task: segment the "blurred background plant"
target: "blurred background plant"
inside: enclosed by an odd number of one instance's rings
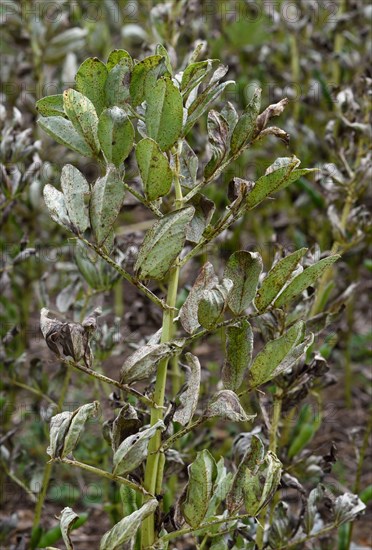
[[[368,456],[370,386],[371,328],[368,312],[370,221],[371,132],[370,119],[371,77],[371,8],[364,0],[327,2],[184,1],[162,3],[146,1],[44,1],[0,2],[1,83],[0,208],[1,238],[0,358],[2,369],[1,401],[3,422],[1,446],[3,512],[0,525],[0,542],[5,547],[43,522],[43,535],[37,547],[52,545],[61,536],[50,512],[60,513],[60,502],[90,508],[89,528],[83,533],[80,548],[94,547],[94,537],[120,518],[120,500],[116,486],[65,470],[64,484],[54,483],[53,472],[46,464],[48,421],[57,410],[71,408],[104,395],[108,417],[117,397],[95,383],[87,390],[84,380],[46,353],[39,330],[39,310],[45,306],[79,322],[95,306],[104,310],[94,348],[106,372],[116,372],[129,347],[140,343],[159,326],[159,314],[93,254],[88,256],[50,220],[41,195],[45,183],[58,184],[62,165],[70,161],[88,177],[95,177],[96,166],[41,134],[36,125],[35,101],[44,96],[63,92],[72,82],[78,66],[88,55],[105,59],[112,48],[127,48],[135,58],[151,52],[159,41],[167,47],[174,65],[182,66],[198,42],[208,56],[229,65],[228,77],[237,80],[237,89],[224,95],[244,108],[257,85],[262,88],[263,106],[287,96],[290,100],[281,126],[292,138],[287,146],[270,137],[239,158],[208,191],[209,198],[221,207],[228,204],[226,188],[233,175],[252,181],[264,173],[268,158],[296,153],[304,165],[320,168],[314,182],[302,179],[223,235],[223,245],[208,249],[204,257],[225,259],[237,248],[260,251],[267,270],[276,254],[308,245],[316,258],[320,250],[342,253],[342,259],[323,276],[312,307],[315,315],[328,303],[334,312],[345,309],[343,316],[335,316],[317,346],[331,370],[320,380],[305,372],[306,384],[297,391],[287,379],[288,418],[281,435],[286,454],[281,458],[289,472],[311,487],[315,478],[329,485],[339,483],[353,489],[368,504],[371,498]],[[122,217],[117,253],[122,262],[131,265],[147,225],[146,213],[128,196]],[[326,537],[320,548],[349,548],[352,541],[368,547],[368,529],[359,521],[352,532],[348,522],[340,528],[338,539]],[[200,346],[208,365],[207,387],[217,384],[220,366],[218,338],[213,346]],[[83,441],[77,458],[93,457],[104,467],[109,458],[109,448],[102,448],[98,437]],[[232,453],[225,435],[238,436],[233,427],[228,434],[219,425],[210,424],[211,438],[225,456]],[[191,145],[204,165],[206,121]],[[270,394],[259,402],[263,412],[273,404]],[[305,385],[307,393],[305,405],[300,401]],[[133,166],[132,185],[138,184]],[[101,524],[94,527],[94,518],[99,516]],[[323,467],[334,462],[333,469]]]

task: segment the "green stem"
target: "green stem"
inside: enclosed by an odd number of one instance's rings
[[[54,406],[57,406],[57,403],[51,398],[47,395],[42,392],[42,391],[32,387],[26,384],[24,384],[16,380],[11,380],[12,385],[17,386],[30,392],[36,395],[40,398],[44,399]]]
[[[300,68],[299,53],[298,48],[297,37],[295,33],[291,34],[290,35],[291,59],[291,67],[293,83],[295,89],[300,89]],[[295,99],[293,113],[294,119],[297,121],[299,117],[300,107],[300,97],[296,97]]]
[[[367,425],[359,455],[358,461],[355,481],[353,491],[355,494],[359,494],[360,490],[361,478],[365,456],[368,448],[369,443],[369,439],[372,431],[372,411],[371,411],[369,420]],[[346,549],[349,550],[351,545],[352,539],[354,522],[349,524],[348,537]]]
[[[137,288],[151,301],[155,304],[165,310],[167,307],[163,300],[159,298],[149,289],[142,283],[134,277],[113,260],[102,250],[97,246],[90,242],[86,239],[80,236],[79,239],[87,246],[94,251],[103,259],[125,279]]]
[[[311,310],[310,316],[314,316],[321,312],[325,292],[333,270],[331,265],[324,273],[320,280],[314,303]],[[347,221],[355,200],[356,179],[355,179],[350,182],[348,189],[348,192],[341,216],[340,222],[340,226],[343,231],[346,231]],[[337,240],[333,244],[331,251],[331,255],[338,253],[341,245]]]
[[[332,84],[337,87],[340,83],[341,79],[341,69],[339,59],[339,57],[342,51],[344,43],[344,36],[343,32],[339,32],[336,27],[336,32],[333,51],[334,53],[334,58],[332,66],[332,74],[333,80]],[[341,16],[345,13],[346,9],[347,0],[341,0],[339,8],[339,16]]]
[[[34,516],[33,523],[33,532],[38,528],[40,524],[42,511],[44,504],[51,475],[53,466],[51,462],[47,462],[45,466],[42,480],[40,493],[38,495]],[[60,411],[62,410],[69,385],[72,370],[69,364],[66,368],[65,375],[59,398],[57,405],[57,410]]]
[[[179,267],[175,266],[170,272],[167,300],[167,305],[170,307],[164,311],[163,318],[161,343],[171,341],[173,334],[173,328],[174,314],[178,287],[179,273]],[[146,464],[144,486],[148,492],[154,494],[157,486],[161,483],[158,477],[159,455],[159,451],[161,444],[161,434],[158,430],[149,443],[148,450],[148,456]],[[159,361],[153,399],[156,406],[151,408],[151,427],[159,420],[163,418],[163,411],[167,374],[167,370],[169,358],[167,357]],[[142,522],[142,548],[150,547],[154,542],[155,538],[155,519],[153,513]]]
[[[128,393],[132,395],[146,404],[151,406],[156,407],[155,402],[142,394],[134,388],[126,384],[121,383],[87,367],[69,360],[61,358],[61,360],[67,365],[77,369],[91,376],[100,381],[114,386],[123,391]]]
[[[148,456],[146,464],[145,473],[144,486],[146,490],[153,494],[161,489],[162,483],[164,464],[164,456],[161,456],[160,450],[161,444],[161,434],[158,430],[149,443],[148,450]],[[169,278],[166,305],[168,306],[163,313],[162,333],[161,340],[162,343],[169,342],[174,337],[174,320],[179,280],[180,266],[177,259],[175,266],[171,269]],[[163,411],[169,358],[166,357],[160,361],[157,372],[154,394],[153,398],[156,406],[151,408],[151,427],[159,420],[163,418]],[[180,166],[179,155],[182,142],[178,142],[177,146],[173,148],[172,152],[174,156],[175,167],[174,172],[175,205],[176,210],[182,207],[182,191],[180,181]],[[141,532],[141,539],[142,549],[152,545],[155,539],[155,517],[153,513],[143,521]],[[175,359],[172,364],[172,373],[175,379],[180,377],[178,363]]]
[[[67,458],[59,459],[50,462],[51,465],[54,462],[60,462],[89,472],[100,477],[102,477],[111,481],[114,481],[120,484],[125,485],[147,497],[154,498],[154,495],[145,490],[142,486],[125,478],[118,476],[95,467],[75,460],[71,460]]]
[[[276,454],[277,444],[277,436],[282,406],[282,390],[279,388],[277,388],[274,397],[273,408],[273,412],[270,430],[269,439],[269,450]],[[255,542],[258,549],[261,550],[264,545],[264,539],[265,527],[267,511],[268,507],[266,505],[259,515],[259,520],[257,524],[256,538]]]

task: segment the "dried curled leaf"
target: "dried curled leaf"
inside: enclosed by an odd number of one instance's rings
[[[40,318],[40,325],[41,331],[48,346],[55,354],[59,356],[63,355],[67,357],[70,356],[77,362],[83,359],[87,367],[91,366],[93,357],[90,345],[92,334],[96,327],[96,319],[101,313],[100,309],[96,309],[91,316],[84,319],[83,323],[62,322],[48,317],[49,313],[48,309],[42,307]]]
[[[79,517],[70,507],[67,507],[62,510],[60,518],[60,526],[63,540],[65,544],[67,550],[73,550],[73,545],[70,536],[70,532],[75,524]]]

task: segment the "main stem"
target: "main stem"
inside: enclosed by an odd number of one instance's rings
[[[161,446],[161,432],[158,430],[149,443],[148,450],[148,456],[145,471],[144,487],[150,494],[155,494],[162,484],[163,467],[161,467],[159,450]],[[168,306],[163,312],[163,317],[161,341],[163,343],[172,340],[174,332],[174,318],[178,287],[180,267],[177,260],[175,265],[170,272],[166,304]],[[162,419],[169,358],[165,358],[160,361],[158,368],[153,399],[156,406],[151,408],[151,427],[158,421]],[[152,514],[142,522],[141,537],[141,543],[143,549],[149,547],[155,542],[155,516]],[[175,201],[175,208],[178,209],[182,206],[182,193],[179,174],[180,170],[179,158],[180,144],[173,151],[175,162],[175,169],[174,180],[176,200]]]
[[[274,453],[276,453],[277,445],[277,435],[279,424],[282,406],[282,390],[279,388],[277,388],[274,397],[273,408],[273,412],[270,430],[269,439],[269,450]],[[260,513],[260,521],[257,526],[256,539],[256,545],[259,550],[263,549],[264,541],[265,525],[266,521],[267,509],[266,505]]]
[[[42,511],[44,504],[49,484],[53,466],[53,462],[47,462],[45,466],[42,480],[41,485],[41,489],[39,493],[35,509],[33,523],[33,533],[37,530],[40,524]],[[67,365],[64,379],[63,384],[57,406],[57,411],[61,411],[63,408],[63,406],[68,389],[71,376],[72,368]]]
[[[158,430],[149,443],[148,451],[148,455],[145,472],[144,487],[150,494],[155,494],[156,486],[161,484],[158,479],[159,451],[161,444],[161,434]],[[159,408],[151,408],[151,426],[163,417],[163,409],[166,383],[168,363],[169,359],[164,357],[160,362],[158,367],[155,388],[153,398],[154,402]],[[152,545],[155,539],[154,517],[153,513],[143,521],[142,528],[142,549]],[[170,276],[167,297],[167,303],[171,308],[175,308],[178,287],[179,273],[179,267],[177,266],[172,269]],[[161,342],[166,342],[172,339],[173,331],[174,309],[167,309],[164,313],[163,318]]]

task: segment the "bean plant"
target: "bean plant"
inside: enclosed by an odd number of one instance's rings
[[[163,319],[160,329],[124,359],[121,369],[113,379],[94,364],[95,336],[101,310],[89,310],[81,323],[56,318],[44,307],[41,312],[41,330],[49,348],[67,366],[112,387],[117,405],[115,418],[102,424],[112,448],[112,470],[108,471],[73,458],[80,436],[90,427],[89,420],[102,414],[98,401],[56,414],[50,421],[49,463],[62,463],[112,481],[120,487],[122,518],[101,539],[100,550],[120,548],[149,549],[183,548],[184,540],[194,548],[226,549],[303,548],[310,539],[322,537],[343,523],[352,521],[365,507],[356,495],[331,491],[323,484],[315,483],[309,495],[293,473],[293,466],[316,428],[304,407],[293,430],[283,419],[310,393],[323,386],[328,366],[317,350],[317,337],[342,310],[343,297],[331,301],[324,312],[318,300],[315,316],[312,312],[317,283],[340,256],[302,249],[280,251],[266,272],[260,253],[244,249],[234,251],[223,266],[213,266],[205,256],[211,242],[222,242],[227,229],[246,216],[259,216],[259,205],[300,178],[312,177],[313,168],[302,168],[296,155],[277,158],[255,182],[235,177],[225,188],[228,206],[220,212],[208,195],[208,188],[241,155],[267,137],[289,142],[288,133],[269,122],[285,110],[286,98],[263,109],[260,89],[256,89],[243,112],[238,113],[233,104],[223,99],[235,83],[224,79],[228,69],[216,59],[199,60],[200,48],[196,48],[180,71],[175,71],[166,48],[158,44],[155,53],[137,62],[124,50],[112,50],[106,62],[90,57],[78,68],[73,89],[38,100],[39,125],[52,139],[97,164],[101,176],[89,182],[76,166],[67,163],[61,171],[61,191],[47,183],[43,195],[51,217],[76,239],[76,263],[85,280],[95,289],[106,265],[111,278],[124,278],[160,310]],[[117,219],[129,194],[147,209],[151,224],[140,245],[133,269],[127,268],[116,246]],[[218,332],[226,351],[217,387],[208,394],[202,384],[204,367],[194,352],[197,344]],[[211,447],[205,427],[217,421],[244,427],[232,444],[233,464]],[[61,532],[67,549],[73,548],[71,531],[79,516],[67,506],[60,515]],[[307,456],[301,460],[305,472],[316,471],[321,482],[334,458]],[[203,167],[193,147],[195,133],[204,131],[209,160]],[[126,167],[135,161],[142,187],[132,184],[126,176]],[[298,505],[290,509],[285,497],[291,489],[298,497]],[[179,288],[183,270],[192,279],[187,287]],[[265,394],[272,400],[271,412],[262,403]],[[186,484],[182,467],[187,466]],[[196,452],[189,446],[195,440]]]

